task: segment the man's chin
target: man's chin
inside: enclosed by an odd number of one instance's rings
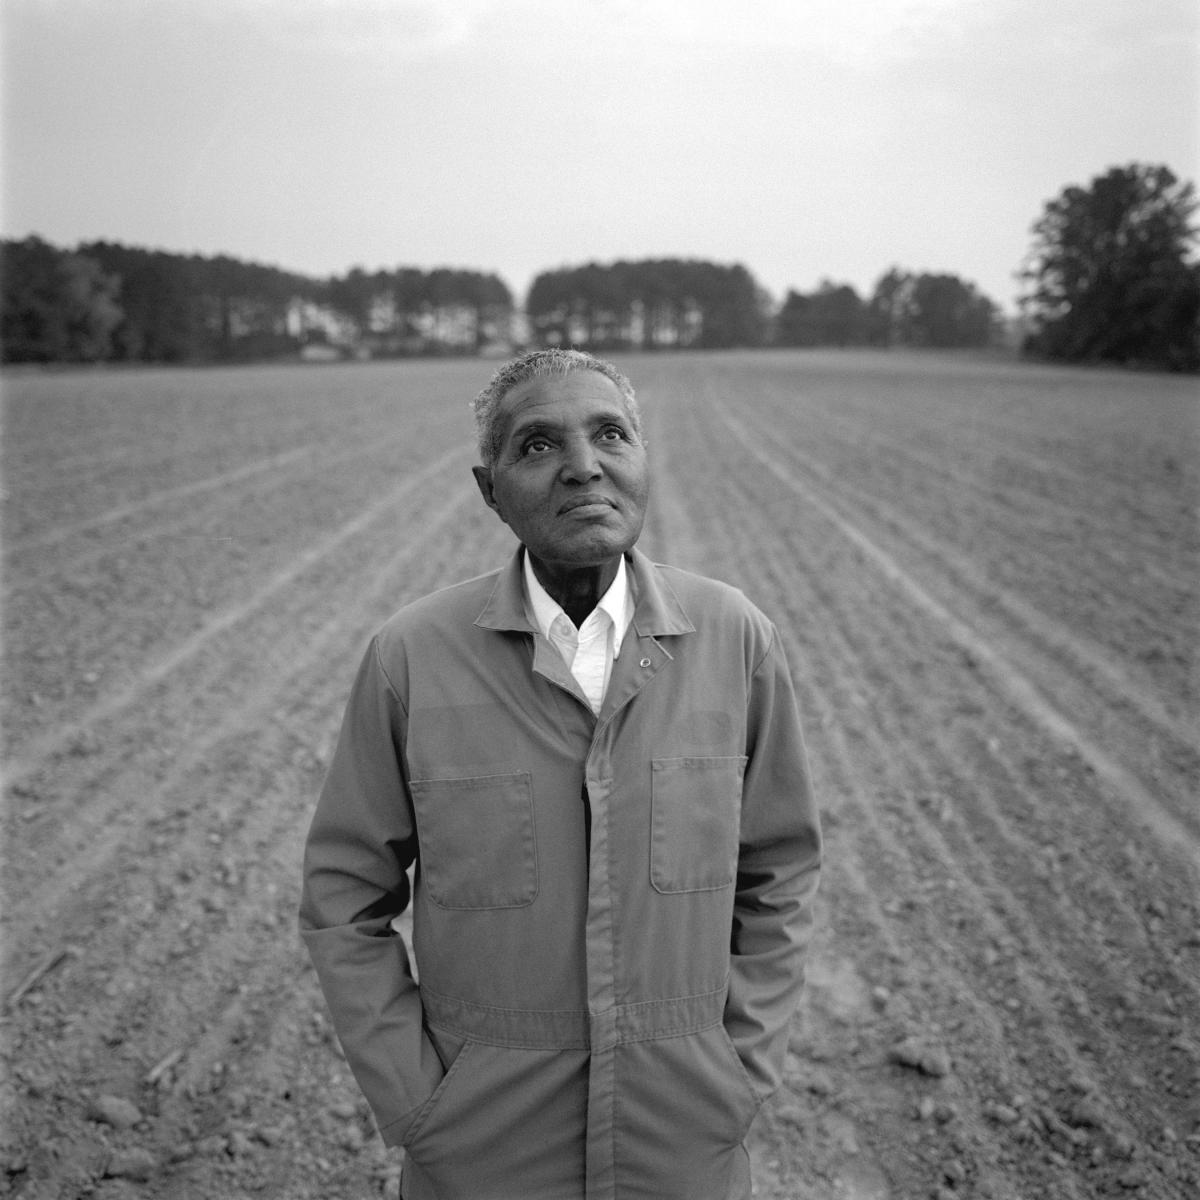
[[[540,561],[559,569],[576,569],[583,570],[604,566],[613,562],[629,551],[636,542],[636,538],[594,537],[587,539],[581,538],[564,545],[559,545],[544,553],[534,548],[527,548],[536,561]]]

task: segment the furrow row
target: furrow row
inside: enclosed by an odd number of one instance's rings
[[[397,603],[393,590],[407,573],[428,578],[428,564],[438,564],[434,543],[452,541],[451,527],[461,519],[466,493],[460,492],[456,503],[429,514],[413,537],[404,539],[388,558],[379,559],[377,530],[357,526],[367,555],[376,559],[374,574],[352,576],[345,598],[326,604],[319,590],[297,592],[301,612],[308,608],[307,618],[287,651],[264,662],[260,634],[254,626],[232,628],[214,652],[210,670],[227,676],[221,690],[196,678],[194,669],[168,681],[119,712],[110,713],[95,766],[87,756],[72,760],[79,765],[67,781],[60,775],[54,782],[64,790],[63,804],[80,793],[95,797],[70,823],[56,819],[59,806],[43,798],[22,833],[25,855],[11,866],[7,883],[38,900],[28,910],[39,915],[30,932],[35,937],[60,923],[52,901],[85,860],[91,877],[102,878],[108,859],[126,843],[131,829],[199,811],[208,815],[218,830],[235,817],[228,796],[210,794],[203,781],[214,764],[220,764],[223,776],[240,761],[233,751],[242,739],[283,737],[288,754],[299,753],[289,713],[296,699],[330,674],[330,656],[354,653],[354,642],[346,643],[348,629],[366,629]],[[230,682],[230,661],[253,666],[240,688]],[[167,727],[177,731],[174,737],[163,736],[162,717],[172,711],[179,715]],[[346,683],[353,664],[345,661],[332,676]]]
[[[44,550],[77,536],[146,512],[157,513],[166,505],[223,490],[260,474],[273,472],[305,460],[317,447],[309,445],[289,450],[186,484],[156,490],[141,497],[80,520],[53,526],[38,533],[16,538],[7,547],[8,554],[15,566],[22,556],[34,550]]]
[[[1200,862],[1197,852],[1200,835],[1131,770],[1110,754],[1039,691],[1024,672],[975,631],[971,625],[941,602],[892,556],[778,458],[765,452],[746,435],[740,424],[722,416],[722,423],[770,474],[831,523],[872,565],[874,570],[958,644],[1033,721],[1060,742],[1075,749],[1100,776],[1153,823],[1167,853],[1183,853]]]
[[[924,829],[914,845],[909,825],[893,826],[886,797],[924,791],[929,783],[919,768],[925,758],[895,753],[899,732],[882,727],[871,709],[850,744],[843,715],[871,688],[860,663],[875,647],[860,640],[871,621],[826,593],[809,597],[803,582],[805,564],[789,553],[772,555],[772,561],[786,564],[774,594],[789,590],[825,632],[818,646],[785,632],[800,672],[802,703],[810,718],[820,790],[833,798],[826,890],[832,893],[833,946],[837,944],[837,929],[849,920],[855,926],[860,965],[874,981],[896,991],[908,1011],[905,1019],[887,1024],[894,1037],[910,1032],[913,1021],[937,1029],[946,1010],[955,1012],[955,1026],[943,1031],[974,1091],[988,1086],[987,1076],[971,1066],[971,1045],[977,1041],[994,1049],[1012,1042],[1010,1016],[967,962],[946,977],[947,914],[924,905],[931,881],[941,885],[948,874],[953,895],[970,891],[970,876],[941,856],[926,862]],[[971,904],[950,927],[969,922],[976,934],[1002,940],[1009,936],[1000,914],[989,905]],[[739,539],[731,530],[712,531],[714,552],[730,535],[737,546],[720,562],[747,571],[762,547],[759,539]],[[1053,1029],[1047,1036],[1047,1062],[1072,1063],[1077,1057],[1068,1039]],[[1031,993],[1020,992],[1023,1008],[1044,1010],[1049,1003],[1031,968],[1024,973]],[[830,663],[821,667],[822,684],[806,686],[807,670],[815,654]],[[838,622],[842,611],[861,638],[852,640]],[[1015,1079],[1031,1075],[1019,1064],[1013,1063]],[[875,949],[863,956],[863,935],[868,936]],[[997,1146],[1003,1138],[983,1130],[982,1135]],[[1053,964],[1052,956],[1044,953],[1035,965]],[[936,993],[921,980],[939,979]],[[879,698],[880,706],[895,700],[890,694]],[[880,1144],[877,1148],[886,1161],[889,1147]],[[862,1136],[872,1140],[869,1124]]]
[[[237,1032],[249,1009],[299,958],[294,926],[301,844],[319,778],[313,771],[326,756],[346,684],[344,658],[402,588],[432,589],[449,581],[445,558],[429,551],[431,541],[444,539],[459,551],[491,546],[490,527],[461,521],[464,493],[456,504],[423,527],[421,536],[408,541],[361,586],[357,603],[341,609],[314,632],[307,657],[292,674],[275,678],[205,731],[167,777],[155,781],[152,809],[115,815],[116,831],[109,844],[70,845],[61,875],[45,880],[30,906],[42,916],[19,942],[26,958],[58,930],[82,929],[99,918],[110,932],[95,942],[81,942],[75,965],[58,983],[66,995],[81,978],[106,978],[109,997],[89,1039],[100,1054],[109,1030],[131,1015],[122,1006],[137,1003],[146,967],[153,969],[163,996],[145,1035],[156,1041],[155,1053],[187,1038],[187,1063],[179,1071],[182,1082],[197,1088],[245,1035]],[[218,797],[205,797],[209,761],[220,759],[226,791]],[[125,882],[122,894],[114,897],[106,886],[115,873]],[[197,995],[196,963],[212,964]],[[270,1012],[270,1022],[285,1018],[287,1012]],[[465,537],[450,537],[454,524]]]
[[[869,526],[875,538],[886,538],[912,561],[928,564],[930,590],[946,591],[973,614],[979,627],[996,633],[987,640],[1011,640],[1016,630],[1025,646],[1024,656],[1031,667],[1048,658],[1082,682],[1089,690],[1102,689],[1106,705],[1113,710],[1132,710],[1149,729],[1151,736],[1171,741],[1185,751],[1194,743],[1194,726],[1167,706],[1147,681],[1135,679],[1124,663],[1094,641],[1080,636],[1061,620],[1046,614],[1015,590],[997,581],[990,570],[929,532],[926,525],[845,478],[838,478],[821,462],[794,445],[780,446],[794,479],[811,479],[823,495],[855,514],[855,523]],[[756,414],[752,421],[760,435],[766,430]]]
[[[1134,612],[1168,614],[1187,599],[1198,564],[1196,541],[1187,549],[1188,523],[1178,518],[1187,501],[1187,485],[1151,471],[1135,493],[1094,473],[1061,487],[1061,465],[1020,448],[1007,450],[986,439],[977,447],[963,441],[961,428],[954,446],[943,446],[936,412],[920,419],[905,405],[891,418],[875,409],[851,418],[843,406],[831,407],[828,399],[804,405],[815,443],[804,437],[792,449],[805,445],[805,467],[822,462],[821,484],[845,486],[858,477],[879,508],[896,513],[917,512],[939,544],[968,556],[984,544],[990,549],[986,572],[993,583],[1027,590],[1033,581],[1042,580],[1033,594],[1042,603],[1077,608],[1084,599],[1105,618],[1092,623],[1099,634],[1107,634],[1114,606],[1125,600]],[[796,418],[779,395],[755,394],[748,408],[766,430],[786,429]],[[1176,546],[1163,543],[1162,524],[1140,512],[1155,489],[1160,493],[1157,508],[1168,511],[1167,525],[1177,525],[1181,538]]]
[[[851,858],[834,860],[835,882],[845,902],[846,878],[873,879],[871,888],[861,887],[853,905],[857,919],[878,906],[880,860],[909,861],[897,882],[893,903],[938,895],[944,907],[925,914],[907,937],[928,954],[944,953],[941,972],[957,948],[944,929],[970,929],[1003,948],[1019,948],[1022,956],[1012,967],[1012,1007],[997,1004],[994,981],[964,960],[953,987],[958,1005],[968,995],[982,1024],[997,1015],[1036,1014],[1033,1035],[1005,1019],[1003,1038],[1037,1045],[1022,1048],[1022,1058],[1038,1065],[1026,1078],[1045,1077],[1046,1064],[1057,1061],[1059,1074],[1110,1094],[1124,1095],[1131,1083],[1123,1069],[1113,1077],[1112,1065],[1127,1066],[1121,1050],[1138,1034],[1109,1028],[1089,1012],[1087,992],[1121,985],[1117,968],[1097,974],[1097,962],[1104,962],[1101,936],[1065,896],[1056,898],[1034,878],[1043,844],[1035,837],[1014,838],[1010,827],[998,836],[980,810],[997,812],[989,791],[995,787],[995,771],[977,773],[983,784],[952,765],[963,758],[959,740],[938,726],[918,737],[905,717],[904,683],[894,683],[855,725],[853,749],[844,738],[845,714],[854,712],[889,666],[904,663],[903,647],[922,636],[918,629],[884,628],[870,636],[885,614],[862,607],[849,580],[840,577],[796,608],[814,607],[822,634],[819,644],[803,629],[797,657],[834,656],[819,686],[801,686],[806,710],[815,713],[818,757],[829,774],[824,784],[846,789],[848,799],[839,806],[832,836]],[[805,597],[824,565],[804,560],[799,538],[775,544],[767,555],[761,540],[733,537],[738,548],[750,541],[744,557],[732,551],[734,574],[743,577],[765,562],[777,596]],[[1135,927],[1141,914],[1111,886],[1104,897],[1125,927]],[[1166,1115],[1150,1094],[1142,1097],[1140,1122],[1147,1133]],[[744,487],[741,495],[723,495],[720,502],[728,513],[752,511],[755,497]],[[882,779],[879,798],[868,802],[860,789],[864,774]],[[1072,935],[1082,927],[1097,939],[1090,948]],[[957,801],[947,824],[941,814],[947,794]],[[1141,963],[1130,961],[1126,969],[1145,972],[1158,950]],[[709,527],[713,550],[724,566],[717,531]],[[1190,989],[1186,976],[1171,980],[1173,989]],[[1114,1126],[1126,1123],[1123,1111],[1109,1111]],[[1059,920],[1045,921],[1046,910],[1060,907]],[[875,644],[885,631],[897,645]],[[1038,797],[1027,792],[1023,802],[1034,805]],[[751,479],[751,472],[735,472],[735,479]],[[917,624],[929,614],[914,608]],[[887,934],[882,918],[872,922]]]
[[[216,639],[273,601],[312,567],[383,519],[394,516],[399,507],[413,503],[430,485],[466,456],[457,449],[444,453],[418,471],[403,478],[394,488],[294,557],[239,602],[225,606],[190,635],[142,667],[127,684],[108,693],[73,720],[65,721],[22,746],[20,756],[8,762],[8,779],[18,780],[41,768],[79,739],[80,735],[142,700],[182,665],[212,644]]]

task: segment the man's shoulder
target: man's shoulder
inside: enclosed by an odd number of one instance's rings
[[[755,621],[767,621],[766,617],[741,589],[727,582],[668,564],[653,562],[651,566],[658,576],[660,582],[668,586],[686,610],[699,607],[707,611],[715,611],[732,615],[736,614]]]
[[[496,587],[501,570],[495,570],[441,588],[413,600],[403,606],[384,622],[378,633],[381,642],[392,642],[413,635],[427,635],[439,629],[461,628],[464,623],[469,626],[474,622]]]
[[[757,660],[775,640],[775,627],[770,618],[739,588],[727,582],[677,567],[656,563],[651,563],[659,588],[674,595],[679,610],[697,631],[706,636],[732,637],[745,643],[749,655]]]

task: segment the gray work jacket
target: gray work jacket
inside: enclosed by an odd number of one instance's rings
[[[301,925],[343,1048],[387,1143],[404,1145],[406,1200],[741,1200],[751,1194],[744,1138],[760,1105],[779,1083],[790,1018],[799,995],[820,861],[820,834],[789,671],[773,625],[735,588],[651,562],[635,549],[628,558],[636,608],[600,712],[594,716],[559,655],[526,618],[519,552],[505,569],[433,594],[397,612],[372,640],[357,676],[306,847]],[[410,902],[406,870],[414,861],[413,938],[419,984],[391,922]]]

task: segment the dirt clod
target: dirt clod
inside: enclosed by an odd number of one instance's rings
[[[142,1113],[136,1105],[125,1098],[107,1094],[103,1094],[96,1097],[92,1103],[91,1114],[94,1119],[112,1126],[117,1129],[128,1129],[138,1124],[142,1117]]]
[[[949,1055],[943,1046],[919,1036],[914,1036],[905,1039],[891,1049],[890,1055],[893,1060],[903,1066],[911,1068],[929,1076],[941,1078],[947,1076],[951,1070]]]
[[[114,1178],[123,1178],[143,1183],[152,1177],[157,1167],[157,1162],[153,1154],[143,1149],[120,1150],[114,1153],[105,1170],[105,1175]]]

